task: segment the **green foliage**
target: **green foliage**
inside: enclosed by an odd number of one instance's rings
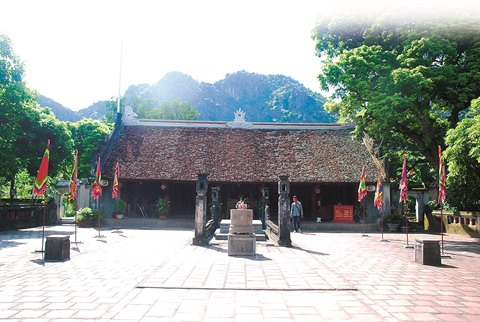
[[[194,106],[188,103],[179,101],[178,99],[173,101],[166,101],[162,102],[159,106],[150,110],[146,112],[146,118],[153,119],[183,120],[193,120],[197,119],[201,114],[196,110]]]
[[[54,177],[65,170],[66,161],[72,148],[72,142],[70,138],[70,134],[65,125],[56,119],[49,109],[41,108],[35,100],[35,94],[27,88],[23,80],[23,65],[13,52],[9,38],[0,34],[0,128],[4,129],[0,132],[0,177],[4,177],[7,181],[14,182],[16,174],[25,168],[31,176],[35,176],[47,145],[47,140],[51,140],[50,153],[49,176]]]
[[[115,211],[119,214],[125,214],[125,210],[127,209],[127,205],[126,201],[120,198],[117,198],[115,202]]]
[[[163,198],[159,198],[156,203],[155,206],[155,208],[159,215],[164,215],[168,213],[169,209],[169,203],[167,199]]]
[[[466,118],[459,122],[455,129],[450,129],[446,138],[447,149],[445,151],[448,166],[447,177],[447,199],[449,203],[459,209],[470,210],[476,210],[480,209],[480,196],[479,192],[480,182],[480,98],[472,101],[471,109],[469,111]]]
[[[74,147],[71,151],[78,150],[78,178],[87,178],[90,176],[91,162],[93,156],[101,143],[105,142],[112,130],[111,126],[97,120],[87,119],[82,119],[80,122],[68,123],[74,142]],[[70,162],[72,165],[73,156],[71,153]]]
[[[377,142],[382,142],[382,148],[386,154],[409,150],[415,157],[415,170],[428,185],[437,179],[431,176],[438,171],[426,171],[427,167],[438,170],[437,146],[442,144],[447,130],[457,124],[460,114],[468,107],[470,100],[480,96],[480,26],[476,20],[469,20],[467,16],[460,20],[418,20],[413,16],[400,19],[385,16],[374,17],[362,16],[355,20],[345,16],[321,22],[314,32],[317,54],[322,60],[323,65],[319,79],[323,89],[332,91],[332,100],[324,106],[329,111],[337,113],[345,120],[355,121],[354,137],[360,138],[365,131]]]
[[[74,217],[75,215],[76,210],[75,208],[75,204],[76,203],[67,201],[67,202],[64,203],[64,213],[65,217]],[[64,199],[66,199],[65,197]]]
[[[405,221],[405,217],[397,213],[391,213],[389,214],[388,214],[383,217],[385,222],[387,223],[396,224],[403,223],[401,222]]]
[[[80,221],[85,221],[95,219],[93,210],[91,208],[87,207],[86,207],[84,208],[83,208],[78,211],[78,215],[77,220]]]
[[[102,210],[94,209],[88,208],[90,207],[87,207],[80,209],[78,213],[77,220],[79,222],[92,221],[96,222],[98,219],[98,215],[100,215],[100,221],[103,222],[105,218],[105,214]]]

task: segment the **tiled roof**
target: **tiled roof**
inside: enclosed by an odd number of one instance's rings
[[[171,122],[155,123],[150,121],[131,125],[125,124],[115,144],[104,165],[102,172],[105,178],[112,178],[114,165],[118,161],[121,166],[121,179],[195,181],[198,173],[209,173],[208,182],[254,182],[277,183],[279,175],[289,175],[290,182],[358,182],[363,165],[367,164],[367,181],[375,183],[377,171],[369,154],[360,141],[352,141],[350,129],[339,126],[284,125],[279,124],[270,126],[265,123],[250,123],[248,128],[226,126],[227,123],[211,123],[205,122],[179,123]]]

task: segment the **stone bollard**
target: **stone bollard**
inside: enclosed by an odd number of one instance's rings
[[[228,256],[255,256],[256,250],[256,237],[254,233],[253,220],[253,210],[249,209],[232,209],[230,215],[230,224],[228,238]]]
[[[416,239],[415,248],[415,262],[420,263],[418,264],[437,266],[441,266],[441,259],[439,241],[437,240],[430,240]]]
[[[70,241],[68,235],[51,235],[46,237],[45,250],[45,261],[59,261],[70,260]]]

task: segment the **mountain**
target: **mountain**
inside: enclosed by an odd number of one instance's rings
[[[179,72],[172,72],[167,74],[155,84],[147,84],[133,85],[128,88],[123,98],[123,104],[130,105],[135,108],[138,103],[139,99],[159,104],[164,101],[178,100],[190,103],[201,113],[199,120],[222,121],[228,121],[233,120],[235,111],[241,109],[245,112],[247,122],[291,122],[314,123],[332,123],[337,120],[335,116],[328,113],[323,109],[324,97],[308,89],[299,82],[289,77],[282,75],[263,75],[241,71],[231,74],[227,74],[225,78],[212,84],[197,81],[190,76]],[[106,114],[106,101],[100,101],[85,109],[72,113],[73,117],[87,117],[98,118]],[[66,112],[58,108],[51,106],[55,114]]]
[[[57,118],[58,120],[63,121],[79,121],[82,117],[77,113],[79,112],[74,111],[51,99],[42,95],[37,96],[37,101],[41,106],[50,108]]]
[[[124,96],[124,103],[133,105],[136,98],[140,97],[146,100],[161,102],[176,99],[190,103],[201,113],[199,120],[224,121],[233,119],[234,111],[241,109],[245,112],[247,121],[262,122],[299,122],[310,123],[314,122],[329,123],[335,122],[337,118],[323,110],[324,97],[308,89],[296,80],[283,75],[264,75],[240,71],[226,76],[223,80],[218,81],[213,84],[195,81],[191,76],[178,72],[169,73],[156,83],[151,85],[146,84],[130,86]]]
[[[80,120],[86,118],[98,119],[105,115],[107,111],[107,106],[106,101],[100,101],[93,104],[89,107],[78,111],[74,111],[66,107],[50,98],[46,97],[40,94],[37,98],[37,102],[41,106],[50,108],[57,118],[61,121],[70,121],[75,122]]]

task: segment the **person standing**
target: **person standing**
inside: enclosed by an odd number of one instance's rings
[[[301,234],[300,225],[300,219],[303,219],[303,210],[301,202],[298,200],[297,196],[293,196],[293,202],[291,205],[290,214],[290,218],[293,219],[294,231],[296,232],[300,232]]]

